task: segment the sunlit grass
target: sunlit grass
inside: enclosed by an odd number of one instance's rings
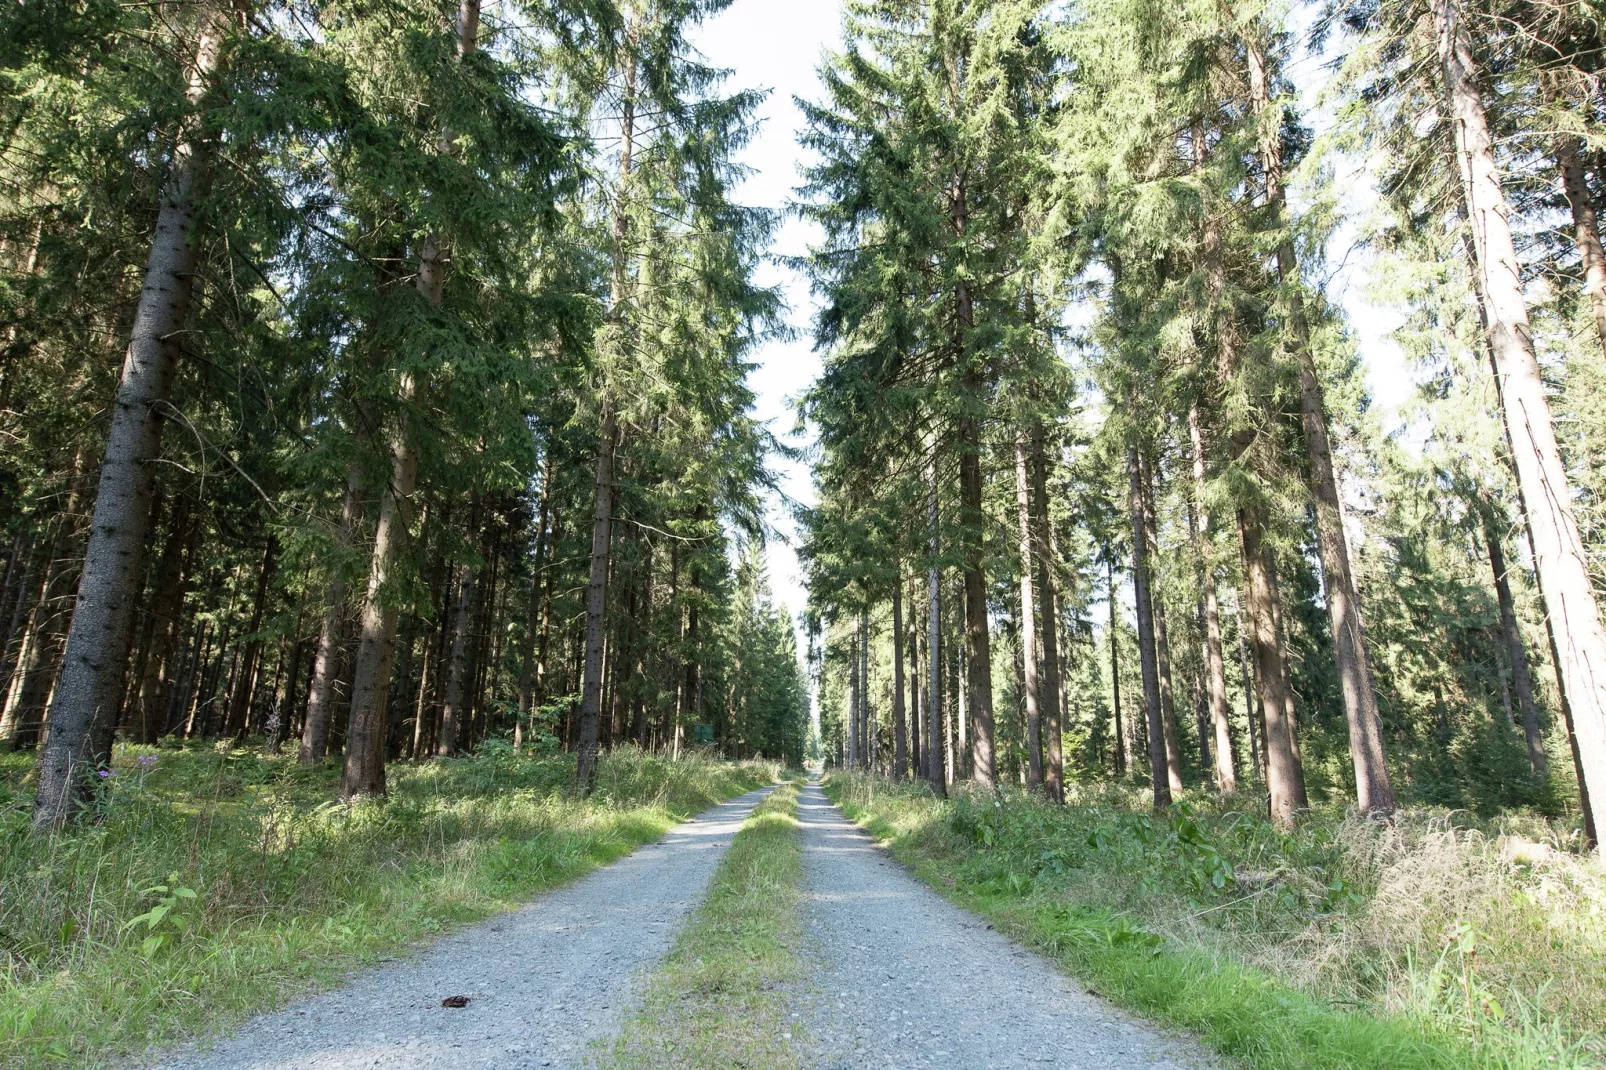
[[[802,931],[799,903],[802,874],[801,830],[796,819],[798,788],[795,781],[777,788],[749,817],[721,862],[707,898],[649,982],[642,1009],[601,1058],[612,1070],[666,1070],[672,1068],[744,1067],[753,1070],[788,1070],[798,1065],[796,1027],[788,1013],[798,978]]]
[[[935,800],[922,788],[839,774],[827,779],[828,792],[936,889],[1060,961],[1073,974],[1123,1005],[1197,1032],[1217,1049],[1259,1067],[1598,1067],[1606,1057],[1600,1022],[1606,1019],[1606,878],[1598,859],[1562,852],[1530,821],[1506,829],[1457,826],[1445,813],[1407,812],[1390,825],[1316,812],[1292,835],[1203,795],[1168,816],[1153,816],[1137,792],[1090,786],[1058,808],[1016,794]]]
[[[347,807],[333,801],[339,771],[333,764],[310,768],[251,749],[207,749],[120,749],[91,821],[56,836],[37,836],[28,830],[28,755],[0,756],[0,1064],[22,1067],[93,1066],[190,1033],[216,1030],[303,991],[330,984],[349,968],[526,901],[537,892],[620,857],[691,813],[774,779],[779,769],[770,763],[727,763],[694,757],[675,762],[627,748],[603,758],[596,795],[585,801],[570,796],[571,760],[503,755],[391,766],[389,800]],[[166,900],[174,901],[153,923],[129,924]]]

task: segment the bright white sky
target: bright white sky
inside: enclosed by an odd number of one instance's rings
[[[840,37],[841,9],[838,0],[737,0],[692,38],[693,42],[712,64],[731,70],[728,88],[764,88],[772,92],[760,112],[762,120],[758,135],[739,159],[753,171],[736,196],[743,203],[781,209],[792,199],[803,151],[796,141],[803,119],[793,102],[794,95],[816,101],[821,95],[815,72],[825,50],[835,47]],[[822,364],[812,348],[810,328],[814,306],[806,279],[783,266],[770,263],[759,281],[781,286],[790,310],[788,320],[799,334],[795,342],[772,342],[760,350],[751,383],[757,394],[757,413],[779,435],[789,435],[795,424],[794,402],[816,377]],[[792,542],[795,532],[788,503],[776,498],[769,505],[770,521],[782,537],[768,546],[771,584],[777,597],[797,618],[805,607],[806,591]],[[812,504],[814,491],[806,464],[777,461],[784,496]],[[788,219],[778,234],[776,256],[804,254],[816,229],[798,219]]]
[[[761,130],[740,160],[754,171],[736,195],[744,203],[781,209],[791,199],[804,153],[796,140],[803,118],[793,103],[794,95],[817,101],[821,94],[815,70],[825,52],[838,47],[842,17],[840,0],[738,0],[699,31],[692,40],[712,64],[731,70],[728,88],[763,88],[772,91],[761,111]],[[820,371],[820,357],[811,350],[810,327],[815,306],[805,278],[777,263],[766,266],[760,281],[780,284],[790,309],[789,321],[799,333],[796,342],[767,344],[756,356],[758,366],[751,381],[758,396],[757,413],[779,435],[789,435],[795,423],[794,403]],[[1363,294],[1366,256],[1357,250],[1329,283],[1329,294],[1346,309],[1366,363],[1369,384],[1386,429],[1398,427],[1397,407],[1407,401],[1413,388],[1412,375],[1388,334],[1402,322],[1397,312],[1368,305]],[[796,535],[787,501],[771,500],[769,518],[782,537],[769,545],[770,577],[775,594],[796,619],[806,605],[803,577],[791,542]],[[1300,88],[1306,113],[1319,130],[1322,116],[1315,114],[1316,95],[1325,76],[1320,59],[1306,56],[1300,48],[1291,74]],[[815,499],[807,464],[777,461],[785,497],[810,504]],[[804,253],[815,232],[812,226],[789,218],[780,232],[775,252],[779,257]],[[1351,191],[1347,206],[1354,215],[1365,211],[1370,182],[1358,162],[1353,174],[1339,184]],[[1336,238],[1329,262],[1343,263],[1354,229],[1346,227]],[[1308,9],[1290,21],[1299,30],[1309,25]]]

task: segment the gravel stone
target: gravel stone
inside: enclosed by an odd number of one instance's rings
[[[623,1015],[637,1003],[643,971],[667,952],[677,929],[700,901],[721,857],[752,808],[772,789],[766,787],[716,807],[676,827],[660,841],[526,906],[440,941],[400,962],[354,975],[347,986],[257,1018],[207,1050],[170,1051],[144,1064],[167,1070],[327,1070],[442,1068],[498,1070],[585,1065],[588,1044],[616,1032]],[[462,1009],[442,1008],[441,1000],[452,995],[470,997]]]
[[[827,1070],[936,1067],[982,1070],[1049,1067],[1121,1070],[1218,1066],[1196,1044],[1129,1017],[1083,991],[1047,961],[1022,949],[978,918],[947,902],[910,876],[810,783],[799,801],[799,819],[803,827],[806,927],[819,958],[808,997],[814,1066]]]

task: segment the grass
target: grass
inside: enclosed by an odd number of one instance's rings
[[[605,756],[594,796],[581,801],[570,794],[571,760],[513,755],[508,747],[490,755],[391,767],[389,800],[346,806],[333,801],[339,772],[332,765],[305,768],[250,748],[120,748],[88,823],[47,838],[29,832],[30,756],[0,755],[0,1066],[99,1066],[188,1035],[212,1032],[303,992],[329,986],[348,970],[522,903],[537,893],[605,864],[658,837],[682,817],[775,779],[780,769],[771,763],[729,763],[695,757],[674,762],[627,748]]]
[[[826,791],[926,883],[1057,962],[1101,994],[1145,1016],[1198,1033],[1209,1045],[1249,1066],[1267,1068],[1490,1068],[1591,1067],[1606,1064],[1599,1009],[1606,1004],[1606,938],[1600,862],[1557,851],[1531,833],[1459,827],[1445,814],[1407,813],[1388,826],[1318,813],[1291,836],[1206,798],[1154,816],[1137,793],[1104,787],[1086,789],[1061,808],[1013,794],[935,799],[923,788],[839,773],[827,779]]]
[[[789,1070],[798,1066],[788,994],[796,986],[802,930],[799,902],[802,860],[801,831],[796,819],[799,783],[792,781],[779,787],[755,809],[733,841],[717,871],[707,899],[648,983],[643,1008],[613,1043],[603,1063],[614,1070],[664,1070],[668,1068],[743,1067],[752,1070]]]

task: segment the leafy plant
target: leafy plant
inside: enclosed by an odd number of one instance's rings
[[[141,954],[148,959],[152,957],[171,942],[175,942],[190,928],[190,918],[180,905],[194,903],[198,900],[197,891],[178,883],[180,876],[176,871],[169,874],[167,883],[154,885],[140,890],[141,897],[156,899],[156,903],[148,910],[125,923],[122,932],[144,928],[145,935],[141,942]]]

